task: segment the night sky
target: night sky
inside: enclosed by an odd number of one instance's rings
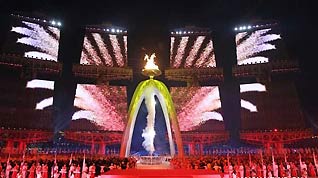
[[[76,19],[78,23],[83,25],[90,24],[110,23],[114,25],[124,27],[129,30],[139,29],[154,36],[161,30],[167,30],[192,25],[200,27],[207,27],[212,29],[232,28],[236,25],[254,23],[260,21],[270,21],[274,20],[279,22],[282,28],[282,32],[285,37],[284,41],[286,45],[288,54],[292,59],[296,59],[300,62],[301,73],[296,79],[296,84],[305,116],[316,123],[318,123],[318,98],[317,59],[316,53],[318,45],[316,41],[317,37],[317,10],[314,1],[297,0],[281,1],[262,0],[240,1],[233,0],[229,1],[220,0],[214,1],[175,1],[171,2],[155,1],[140,1],[136,2],[132,1],[109,0],[99,1],[92,0],[88,1],[73,1],[33,0],[29,1],[5,0],[0,4],[0,46],[4,43],[9,26],[9,18],[11,13],[36,15],[56,18],[64,22],[64,19]],[[64,23],[63,26],[69,25]]]

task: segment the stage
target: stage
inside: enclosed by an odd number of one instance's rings
[[[198,169],[200,170],[184,169],[159,169],[153,168],[155,169],[138,169],[118,170],[111,170],[107,172],[103,175],[99,176],[99,178],[157,178],[161,177],[166,178],[219,178],[228,177],[228,174],[226,177],[222,172],[221,174],[210,170]]]

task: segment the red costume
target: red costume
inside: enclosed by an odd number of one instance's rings
[[[297,169],[295,165],[293,164],[292,163],[291,170],[291,176],[293,177],[297,177],[298,176],[297,173]]]
[[[95,165],[91,165],[89,168],[89,172],[90,178],[95,178]]]
[[[29,172],[29,176],[27,177],[31,178],[35,178],[35,168],[36,168],[34,164],[30,167]]]
[[[249,165],[246,165],[245,168],[245,177],[250,177],[250,169]]]
[[[79,165],[78,165],[75,170],[74,173],[74,177],[77,178],[81,178],[81,174],[80,176],[81,171],[80,173],[81,169]]]
[[[11,178],[17,178],[19,168],[18,164],[17,166],[16,164],[12,170],[12,174]]]
[[[66,178],[67,176],[67,169],[65,164],[61,169],[60,173],[61,171],[61,178]]]
[[[48,178],[48,166],[46,164],[42,166],[42,178]]]
[[[315,167],[310,163],[309,166],[309,177],[316,177]]]
[[[256,169],[257,173],[257,177],[262,177],[263,176],[262,173],[262,169],[260,165],[257,165]]]

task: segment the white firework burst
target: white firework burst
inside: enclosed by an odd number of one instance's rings
[[[57,61],[58,47],[59,45],[58,40],[60,36],[60,32],[58,28],[52,27],[48,27],[47,30],[42,26],[38,24],[33,23],[24,21],[21,22],[27,26],[25,27],[12,27],[11,31],[25,36],[17,39],[17,43],[19,43],[27,45],[35,48],[37,50],[31,51],[29,51],[25,52],[24,56],[27,57],[31,57]],[[55,35],[55,37],[50,34],[49,32],[50,32]]]
[[[74,106],[80,109],[80,110],[74,113],[71,120],[86,119],[105,130],[122,131],[124,127],[123,120],[125,113],[120,111],[119,107],[126,111],[126,99],[121,96],[126,96],[124,88],[115,88],[101,87],[94,85],[78,85],[76,91]],[[48,81],[35,79],[28,82],[25,88],[42,88],[54,91],[54,81]],[[49,97],[42,100],[37,103],[35,109],[38,110],[42,110],[48,107],[53,105],[53,97]],[[117,107],[112,103],[117,102]],[[112,102],[111,96],[115,97]]]
[[[254,32],[253,32],[249,37],[247,32],[238,33],[236,36],[237,54],[237,64],[240,65],[254,63],[265,63],[269,61],[269,58],[264,56],[260,56],[259,53],[270,50],[275,50],[276,46],[270,43],[270,42],[281,39],[281,36],[278,34],[270,34],[268,33],[272,30],[269,28],[267,29],[258,30]]]
[[[190,131],[195,129],[209,120],[214,120],[223,121],[223,117],[217,110],[221,108],[221,104],[219,92],[219,87],[189,87],[187,88],[171,88],[171,94],[176,105],[176,109],[177,111],[180,128],[181,131]],[[254,91],[259,92],[265,92],[266,90],[265,85],[258,83],[254,83],[252,84],[246,84],[240,85],[240,91],[241,93]],[[252,103],[248,101],[241,99],[241,107],[246,109],[252,112],[257,112],[257,107]]]

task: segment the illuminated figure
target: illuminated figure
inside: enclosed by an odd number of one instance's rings
[[[144,139],[142,145],[147,152],[152,156],[155,150],[154,139],[156,135],[155,126],[156,117],[155,119],[156,112],[155,105],[156,105],[155,96],[157,97],[162,109],[165,121],[169,143],[170,155],[175,157],[175,150],[174,143],[172,137],[172,129],[174,133],[178,150],[178,156],[181,157],[183,156],[183,150],[180,132],[175,110],[173,104],[170,94],[166,86],[162,82],[152,79],[156,76],[162,74],[158,67],[154,62],[155,54],[152,54],[150,58],[147,54],[144,59],[147,60],[145,67],[142,71],[142,74],[150,77],[150,79],[141,82],[137,87],[134,93],[129,107],[128,116],[128,122],[123,137],[121,147],[120,156],[126,157],[130,155],[132,139],[133,134],[136,123],[137,115],[143,100],[145,100],[145,104],[148,112],[146,126],[143,130],[142,135]]]

